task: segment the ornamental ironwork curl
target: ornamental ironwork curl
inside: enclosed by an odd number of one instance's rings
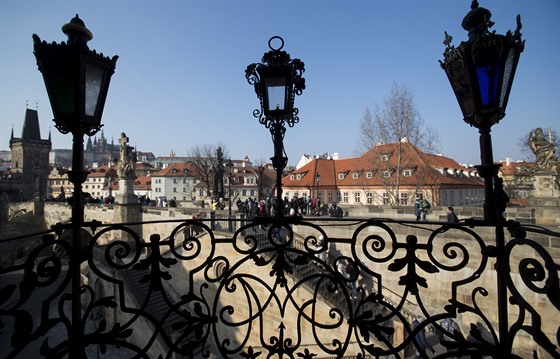
[[[37,357],[63,357],[70,354],[69,333],[77,330],[83,333],[81,347],[87,357],[117,352],[123,357],[203,357],[282,358],[407,356],[416,350],[421,357],[522,357],[528,355],[515,341],[532,343],[535,356],[559,357],[558,323],[544,319],[558,315],[560,309],[558,275],[560,264],[554,255],[531,237],[542,235],[558,239],[560,234],[511,222],[502,224],[511,234],[504,248],[497,246],[488,234],[503,228],[480,226],[475,221],[454,224],[365,219],[259,218],[250,221],[232,220],[233,233],[215,230],[216,221],[195,219],[142,223],[141,233],[132,229],[140,224],[103,225],[98,222],[85,223],[92,235],[77,252],[64,237],[60,227],[31,241],[24,263],[8,266],[3,262],[0,272],[0,335],[9,342],[0,349],[1,358],[15,358],[33,354]],[[79,323],[73,323],[68,311],[72,296],[81,297],[82,313]],[[82,283],[79,293],[71,293],[69,285],[75,264],[81,266]],[[508,324],[500,325],[495,314],[496,306],[509,307]],[[496,299],[496,282],[504,282],[509,300],[505,304]],[[435,356],[424,344],[423,336],[438,336]],[[172,226],[168,234],[149,233],[155,224]],[[0,246],[14,245],[15,240],[2,240]]]

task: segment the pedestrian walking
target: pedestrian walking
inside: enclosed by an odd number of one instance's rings
[[[423,199],[421,203],[421,220],[423,221],[427,221],[426,217],[428,212],[431,208],[431,204],[425,199]]]
[[[434,348],[430,345],[426,338],[425,333],[423,328],[415,337],[418,346],[424,353],[428,350],[432,352],[432,353],[436,353],[435,352]],[[415,319],[412,324],[412,328],[413,330],[417,328],[423,320],[423,319],[424,318],[420,317],[416,319]],[[415,359],[420,358],[422,357],[420,353],[417,348],[415,355]]]

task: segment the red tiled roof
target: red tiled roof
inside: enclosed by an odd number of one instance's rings
[[[400,175],[400,186],[414,186],[420,183],[427,185],[441,184],[456,185],[482,185],[483,183],[474,170],[469,170],[450,158],[438,155],[426,154],[407,142],[403,142],[375,146],[367,152],[361,156],[352,158],[335,160],[319,158],[315,159],[283,178],[283,186],[288,187],[300,187],[309,188],[316,185],[315,180],[315,173],[320,175],[319,183],[320,187],[339,186],[382,186],[389,180],[396,180],[397,177],[394,172],[400,159],[400,170],[410,170],[410,176]],[[386,171],[392,174],[390,179],[383,177]],[[399,150],[402,155],[397,157]]]
[[[195,165],[191,162],[178,162],[173,164],[161,170],[156,172],[151,175],[153,177],[180,177],[185,176],[185,173],[190,174],[195,177],[197,172]]]

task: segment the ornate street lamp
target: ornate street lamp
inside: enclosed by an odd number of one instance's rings
[[[42,41],[37,35],[33,35],[34,51],[39,71],[42,73],[54,116],[55,127],[63,134],[72,133],[73,138],[72,159],[72,170],[67,172],[69,179],[74,185],[72,208],[72,250],[69,270],[72,274],[72,328],[69,332],[69,358],[86,358],[81,315],[80,290],[81,284],[80,263],[86,259],[81,251],[81,228],[84,224],[84,211],[82,185],[88,175],[83,166],[84,148],[83,134],[92,136],[102,127],[101,118],[111,77],[114,72],[118,55],[111,59],[89,49],[86,43],[94,37],[77,14],[70,22],[62,27],[62,31],[68,36],[68,41],[59,44]]]
[[[505,111],[520,54],[524,48],[524,40],[521,40],[521,23],[519,14],[517,18],[517,27],[515,32],[508,31],[506,35],[501,35],[488,31],[493,25],[490,11],[479,6],[477,0],[472,0],[471,9],[462,22],[462,26],[469,34],[468,40],[455,47],[451,45],[452,37],[445,33],[445,45],[444,60],[439,62],[447,75],[455,94],[463,114],[465,122],[479,129],[480,137],[481,165],[477,166],[479,173],[485,180],[484,220],[489,221],[500,221],[508,199],[503,189],[501,180],[497,176],[500,165],[494,164],[490,132],[492,126],[500,121],[505,115]]]
[[[500,222],[504,221],[503,212],[509,199],[503,188],[502,180],[498,176],[500,164],[494,164],[491,137],[491,127],[503,118],[520,54],[524,48],[524,42],[521,38],[521,23],[519,14],[517,18],[517,27],[514,33],[509,30],[505,36],[488,31],[493,25],[490,11],[480,7],[477,1],[473,0],[470,11],[463,20],[462,27],[469,32],[469,39],[457,47],[451,46],[451,38],[446,32],[444,60],[439,62],[447,75],[461,108],[465,122],[479,129],[481,165],[477,166],[478,172],[484,179],[485,188],[484,221],[496,224],[496,243],[493,253],[496,258],[495,268],[497,272],[498,343],[504,350],[508,344],[508,305],[507,276],[508,268],[506,259],[504,263],[505,242],[504,229]]]
[[[284,42],[280,36],[274,36],[269,39],[268,45],[271,51],[266,52],[263,56],[262,63],[254,63],[249,65],[245,72],[246,79],[254,88],[256,94],[260,101],[261,108],[253,111],[254,117],[258,118],[260,123],[270,130],[274,145],[274,155],[271,159],[273,166],[277,173],[276,184],[277,191],[276,200],[276,216],[283,216],[281,180],[288,159],[285,155],[283,140],[286,130],[285,124],[292,128],[299,121],[298,114],[299,110],[294,105],[295,95],[301,95],[305,87],[305,79],[301,76],[305,70],[303,61],[296,59],[291,59],[289,54],[282,50]],[[277,49],[271,45],[274,40],[280,41],[280,45]]]

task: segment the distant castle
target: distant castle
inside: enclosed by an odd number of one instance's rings
[[[102,129],[99,139],[96,136],[92,141],[92,137],[88,137],[84,154],[84,164],[89,167],[95,163],[106,164],[106,165],[119,159],[119,145],[115,145],[113,139],[109,145]],[[49,162],[53,167],[61,167],[68,168],[71,166],[72,156],[72,151],[69,149],[54,149],[50,151]]]

